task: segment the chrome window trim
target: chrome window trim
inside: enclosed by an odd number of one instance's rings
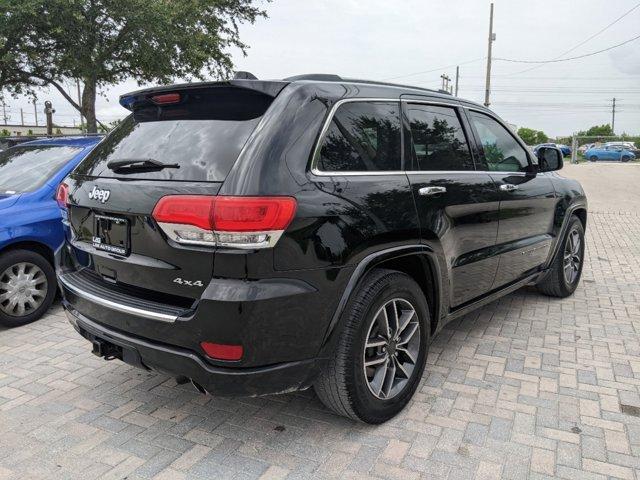
[[[62,284],[76,295],[84,299],[96,304],[107,308],[113,310],[144,318],[170,323],[174,323],[177,319],[177,316],[164,314],[115,302],[101,297],[81,289],[65,280],[64,275],[59,275],[58,279]]]
[[[486,174],[492,172],[486,171],[471,170],[449,171],[416,171],[404,170],[382,171],[324,171],[317,168],[318,161],[321,147],[337,109],[342,105],[346,103],[363,102],[423,104],[427,105],[442,106],[467,109],[472,108],[459,103],[447,102],[436,100],[405,98],[369,98],[371,97],[361,98],[355,97],[338,100],[331,108],[325,120],[315,145],[313,152],[310,171],[315,176],[325,177],[346,176],[384,176],[409,174]],[[502,172],[507,173],[517,174],[525,172]],[[483,113],[482,109],[478,109],[479,112]]]

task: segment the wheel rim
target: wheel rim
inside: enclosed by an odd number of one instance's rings
[[[401,298],[395,298],[385,303],[375,314],[368,330],[363,355],[363,369],[368,388],[375,397],[384,400],[390,399],[402,392],[408,384],[416,367],[421,342],[420,327],[416,310],[410,302]]]
[[[581,240],[579,231],[576,229],[572,229],[569,233],[564,251],[564,271],[565,281],[569,284],[573,284],[576,280],[580,271],[581,259]]]
[[[31,313],[42,305],[46,297],[48,286],[46,276],[42,270],[37,265],[26,262],[21,262],[8,267],[0,276],[0,311],[10,316],[22,317]]]

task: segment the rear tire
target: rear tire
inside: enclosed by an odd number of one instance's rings
[[[11,327],[22,326],[37,320],[49,309],[55,297],[57,287],[54,269],[48,260],[38,253],[28,250],[10,250],[0,256],[0,325]]]
[[[341,316],[340,323],[343,327],[334,354],[314,385],[318,397],[328,408],[340,415],[371,424],[379,424],[395,416],[406,406],[418,387],[425,367],[431,325],[428,304],[420,287],[412,278],[403,273],[391,270],[376,269],[367,275],[353,294]],[[397,323],[394,318],[401,318]]]
[[[592,162],[596,162],[598,159],[598,157],[594,155],[590,156],[589,160]]]
[[[537,285],[538,290],[542,293],[549,296],[564,298],[573,294],[579,283],[584,263],[584,250],[585,246],[584,237],[584,226],[578,217],[573,215],[569,221],[568,227],[557,255],[548,273]]]
[[[627,155],[623,155],[625,156],[622,156],[621,161],[624,162],[628,162],[630,159],[631,158]]]

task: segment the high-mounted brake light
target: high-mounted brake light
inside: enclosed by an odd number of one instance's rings
[[[274,246],[295,215],[297,204],[293,197],[258,197],[171,195],[161,198],[156,205],[152,215],[166,234],[176,242],[186,244],[228,247],[246,249],[268,248]]]
[[[181,99],[181,95],[178,93],[167,93],[165,94],[161,94],[152,96],[151,99],[153,103],[161,105],[168,104],[178,103]]]
[[[69,186],[65,183],[61,183],[58,187],[56,193],[56,197],[55,197],[59,207],[65,209],[67,208],[69,193]]]

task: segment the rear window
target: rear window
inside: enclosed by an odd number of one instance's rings
[[[220,182],[227,176],[243,147],[273,99],[267,95],[249,90],[222,87],[208,90],[192,90],[181,92],[181,100],[178,104],[158,106],[148,101],[134,106],[133,114],[126,118],[76,169],[76,174],[94,177],[160,180]],[[169,168],[123,168],[114,170],[107,165],[111,162],[148,160],[173,165]]]
[[[0,194],[10,194],[30,192],[36,190],[46,183],[48,179],[63,167],[69,161],[83,149],[78,147],[44,145],[18,146],[0,152]]]

